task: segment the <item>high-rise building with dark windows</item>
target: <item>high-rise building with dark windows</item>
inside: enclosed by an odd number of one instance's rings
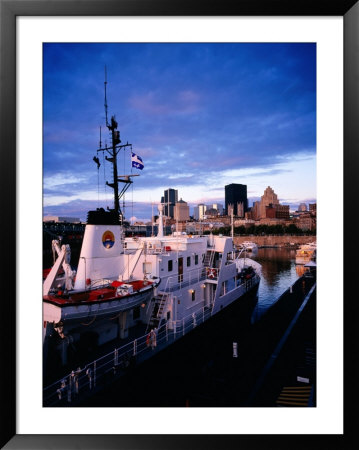
[[[174,218],[174,209],[175,205],[178,201],[178,190],[177,190],[170,188],[164,191],[164,195],[161,199],[161,203],[164,205],[163,214],[168,217]]]
[[[247,185],[239,184],[235,184],[233,183],[225,186],[225,207],[227,216],[233,209],[233,215],[237,217],[240,213],[242,217],[248,210],[247,187]]]

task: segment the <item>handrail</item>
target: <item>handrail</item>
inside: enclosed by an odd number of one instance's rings
[[[44,388],[43,395],[44,404],[51,406],[55,405],[64,401],[73,402],[73,393],[77,396],[88,389],[87,396],[94,388],[94,375],[96,367],[96,378],[97,382],[107,374],[111,372],[115,375],[119,375],[131,362],[131,357],[136,356],[141,360],[148,358],[153,353],[146,343],[148,332],[142,336],[134,340],[87,364],[82,368],[75,369],[55,382]],[[164,347],[163,343],[170,340],[174,341],[190,331],[196,326],[204,322],[211,314],[211,310],[206,307],[202,306],[184,318],[180,321],[172,321],[172,331],[167,323],[156,329],[157,339],[157,350]],[[133,347],[136,340],[136,355],[133,355]],[[66,396],[70,390],[70,396]]]

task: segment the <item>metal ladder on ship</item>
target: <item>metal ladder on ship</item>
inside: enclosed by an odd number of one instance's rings
[[[153,299],[154,304],[153,306],[152,313],[149,320],[148,325],[147,323],[146,333],[155,328],[159,328],[160,325],[163,318],[163,314],[165,306],[169,297],[170,297],[170,293],[166,292],[161,292],[156,295]]]
[[[214,250],[207,250],[203,262],[203,275],[207,276],[207,269],[212,267],[213,266],[214,256],[215,253]]]

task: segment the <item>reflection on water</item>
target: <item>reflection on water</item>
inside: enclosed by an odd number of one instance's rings
[[[295,250],[286,248],[259,248],[257,252],[247,255],[262,265],[262,277],[258,292],[258,301],[252,317],[252,321],[259,319],[264,312],[277,300],[279,296],[297,280],[304,272],[304,266],[295,265],[295,258],[296,254]]]

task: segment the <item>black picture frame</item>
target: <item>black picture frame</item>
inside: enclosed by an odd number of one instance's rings
[[[1,299],[1,405],[2,413],[0,446],[7,449],[83,449],[141,449],[224,448],[263,449],[300,448],[313,449],[323,445],[328,449],[351,449],[358,415],[355,399],[355,385],[358,378],[358,342],[356,330],[357,309],[354,285],[356,266],[351,260],[358,243],[354,215],[357,204],[355,190],[359,165],[359,54],[359,0],[338,0],[333,2],[306,0],[292,2],[280,0],[244,0],[215,2],[196,0],[30,0],[0,0],[0,56],[1,60],[0,135],[0,191],[2,195],[1,203],[3,212],[1,219],[2,294]],[[284,429],[282,435],[89,435],[16,435],[16,356],[15,351],[16,331],[16,245],[10,236],[14,236],[17,222],[16,199],[16,17],[21,16],[159,16],[342,16],[344,20],[344,222],[344,287],[344,379],[345,383],[344,398],[344,435],[286,435]]]

